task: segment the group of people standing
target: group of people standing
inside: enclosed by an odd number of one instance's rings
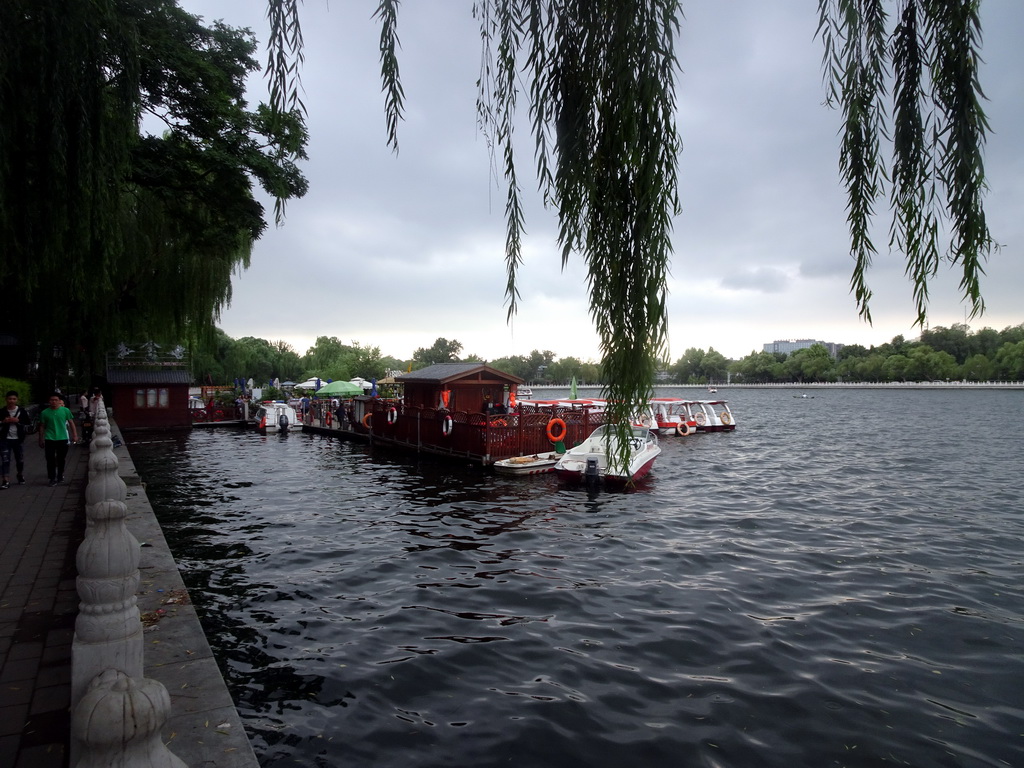
[[[33,429],[38,435],[38,445],[44,450],[49,486],[53,487],[64,480],[67,453],[71,444],[78,442],[78,433],[74,414],[66,407],[62,394],[56,391],[48,398],[48,407],[39,412],[38,425],[34,425],[30,414],[19,402],[19,394],[13,390],[6,393],[6,410],[0,413],[4,417],[0,421],[0,469],[2,473],[0,480],[0,490],[9,489],[11,480],[10,473],[12,459],[15,466],[17,483],[24,484],[24,442]],[[83,441],[87,442],[91,436],[93,420],[101,397],[100,389],[95,389],[90,397],[82,396],[80,406],[83,425]]]

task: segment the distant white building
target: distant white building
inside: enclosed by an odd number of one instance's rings
[[[825,347],[833,358],[836,358],[839,352],[844,345],[840,343],[829,342],[811,339],[797,339],[795,340],[777,340],[763,345],[763,351],[771,353],[782,353],[788,355],[800,349],[807,349],[814,345],[821,345]]]

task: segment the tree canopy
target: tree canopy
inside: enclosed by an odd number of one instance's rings
[[[52,366],[96,371],[105,351],[124,338],[178,339],[209,330],[230,297],[232,273],[247,266],[252,244],[266,228],[265,212],[252,193],[254,180],[281,202],[302,195],[308,186],[295,161],[303,158],[307,134],[298,112],[275,113],[263,104],[250,111],[244,98],[246,77],[257,68],[253,33],[216,23],[208,27],[178,7],[176,0],[99,0],[88,4],[37,0],[13,0],[0,4],[0,251],[0,280],[14,299],[0,307],[0,331],[16,337],[41,367],[40,378],[53,387]],[[55,362],[50,351],[63,352],[63,359]],[[160,136],[143,129],[149,123]]]

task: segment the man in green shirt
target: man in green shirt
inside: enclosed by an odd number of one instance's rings
[[[49,399],[49,407],[40,412],[39,445],[44,448],[50,488],[63,481],[66,458],[69,446],[69,429],[71,441],[77,442],[77,435],[73,415],[70,410],[63,405],[62,396],[58,393],[53,393]]]

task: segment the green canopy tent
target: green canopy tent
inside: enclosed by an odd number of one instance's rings
[[[338,380],[325,385],[316,391],[317,397],[349,397],[363,394],[363,390],[359,385],[346,381]]]

